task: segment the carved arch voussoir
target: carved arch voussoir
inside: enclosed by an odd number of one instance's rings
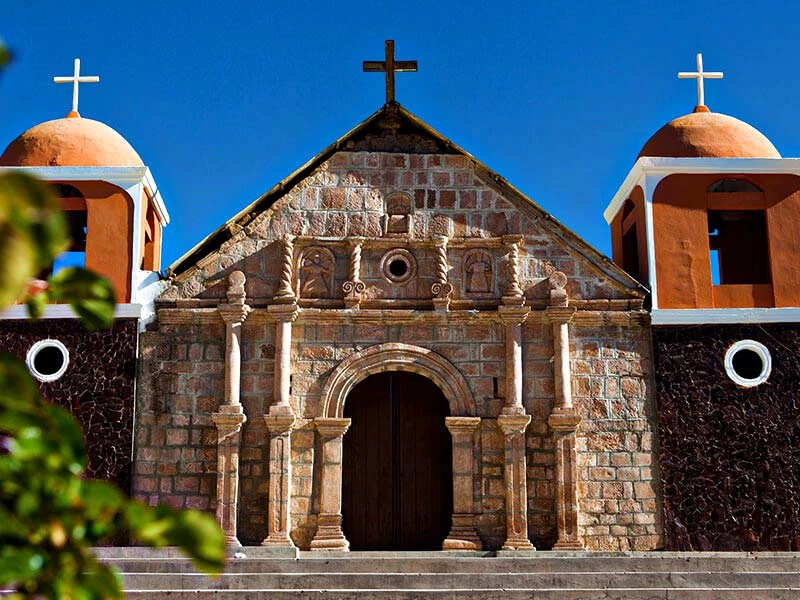
[[[346,398],[355,385],[370,375],[388,371],[402,371],[418,373],[430,379],[441,389],[449,404],[451,416],[476,416],[475,402],[471,391],[464,377],[451,362],[432,350],[413,345],[401,343],[386,343],[369,347],[347,358],[336,367],[327,380],[323,389],[320,406],[320,417],[335,418],[343,418]]]

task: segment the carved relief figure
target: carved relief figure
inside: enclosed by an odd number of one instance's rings
[[[464,265],[464,279],[466,292],[484,294],[493,292],[493,263],[492,258],[488,252],[481,250],[475,250],[468,253],[465,258]]]
[[[388,235],[402,235],[411,232],[411,222],[412,200],[407,194],[397,193],[388,197],[386,201],[386,229],[385,233]]]
[[[298,288],[300,296],[304,298],[333,298],[333,283],[335,258],[329,249],[318,247],[312,247],[304,250],[299,263],[299,283]]]

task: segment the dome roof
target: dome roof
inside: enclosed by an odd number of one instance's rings
[[[12,141],[0,157],[0,166],[144,166],[143,162],[132,146],[115,130],[101,122],[76,116],[48,121],[35,126],[23,133]]]
[[[780,154],[768,138],[749,124],[728,115],[710,112],[704,107],[698,107],[694,112],[670,121],[655,133],[647,142],[639,153],[639,157],[688,157],[711,158],[781,158]]]

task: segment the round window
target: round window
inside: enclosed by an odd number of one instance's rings
[[[745,387],[754,387],[766,381],[771,374],[771,355],[764,345],[753,340],[741,340],[730,346],[725,355],[725,369],[728,377],[738,385]]]
[[[29,350],[26,357],[26,364],[28,369],[37,380],[44,382],[54,381],[60,378],[65,372],[69,363],[69,352],[64,344],[58,340],[50,339],[46,339],[35,343]]]
[[[381,260],[381,268],[384,275],[389,281],[395,284],[402,284],[406,283],[412,278],[416,271],[416,262],[413,255],[408,251],[404,249],[393,249],[386,253]]]

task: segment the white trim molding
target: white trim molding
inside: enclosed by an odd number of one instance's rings
[[[68,304],[51,304],[46,306],[42,319],[77,319],[78,317]],[[117,304],[115,308],[114,318],[140,318],[142,311],[142,304]],[[25,305],[13,305],[0,313],[0,320],[26,320],[30,319]]]
[[[800,175],[800,159],[796,158],[668,158],[642,157],[638,159],[603,213],[606,222],[610,224],[635,186],[640,184],[643,178],[652,175],[658,176],[659,180],[670,174],[702,174],[713,173],[726,174],[730,173],[755,174],[793,174]]]
[[[800,322],[800,308],[785,308],[699,309],[652,309],[651,319],[652,325],[692,325],[715,324],[751,324]]]

